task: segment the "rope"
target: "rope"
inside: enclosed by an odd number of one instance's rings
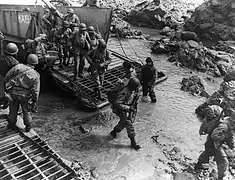
[[[140,57],[139,57],[137,53],[133,47],[130,43],[128,39],[127,41],[128,43],[135,54],[138,59],[141,63],[143,65],[144,64]]]

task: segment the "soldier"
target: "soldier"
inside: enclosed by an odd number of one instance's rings
[[[202,169],[209,168],[204,166],[205,163],[209,163],[209,158],[210,156],[214,156],[217,164],[218,172],[218,180],[224,180],[226,173],[228,170],[228,161],[227,156],[224,150],[225,144],[230,148],[232,149],[235,147],[233,133],[235,126],[235,113],[233,112],[230,118],[226,117],[222,119],[221,118],[223,114],[223,112],[222,108],[216,105],[212,105],[210,106],[209,106],[205,109],[206,113],[205,112],[206,116],[204,122],[201,126],[199,132],[200,135],[203,135],[208,134],[206,143],[205,144],[205,149],[201,155],[200,156],[196,165],[195,164],[195,169]]]
[[[135,133],[133,123],[134,120],[129,116],[128,116],[131,112],[137,110],[133,108],[130,104],[132,103],[133,99],[133,92],[138,90],[140,85],[140,83],[138,79],[136,78],[131,78],[129,81],[127,86],[118,93],[115,103],[111,106],[113,111],[120,119],[120,120],[118,123],[110,133],[110,135],[114,138],[116,138],[117,134],[117,133],[121,132],[124,128],[126,128],[129,139],[130,137],[131,143],[131,147],[135,149],[136,150],[140,149],[140,146],[136,144],[135,137]]]
[[[141,72],[140,77],[140,81],[142,85],[143,95],[143,100],[149,93],[150,99],[151,97],[151,102],[154,103],[156,102],[156,98],[154,90],[154,85],[156,81],[157,71],[155,67],[154,66],[152,59],[149,57],[147,57],[146,60],[146,65],[143,66]]]
[[[64,21],[63,24],[63,26],[61,27],[55,32],[54,37],[56,38],[56,42],[58,47],[60,63],[60,67],[62,67],[62,64],[68,66],[69,64],[69,48],[68,43],[70,35],[71,37],[72,31],[69,27],[71,27],[70,26],[68,21]]]
[[[13,67],[6,75],[5,79],[5,83],[6,91],[10,98],[10,103],[9,122],[8,127],[13,129],[17,129],[16,125],[19,106],[22,108],[24,125],[26,126],[26,132],[29,132],[31,128],[31,124],[32,118],[30,112],[30,108],[35,107],[39,96],[40,88],[40,78],[38,73],[34,69],[34,68],[38,63],[38,57],[34,54],[30,54],[27,59],[27,65],[21,64],[19,64]],[[29,107],[29,101],[33,101],[32,107]]]
[[[127,61],[125,61],[124,63],[123,61],[124,76],[122,78],[123,83],[127,85],[130,78],[134,77],[135,79],[137,76],[135,69],[133,68],[131,63]]]
[[[84,4],[81,6],[83,7],[87,6],[92,7],[97,7],[97,0],[86,0]]]
[[[90,47],[90,39],[89,35],[86,31],[86,25],[83,23],[82,22],[79,26],[79,31],[75,31],[71,36],[70,39],[72,46],[73,50],[74,64],[74,81],[76,81],[78,77],[78,76],[82,78],[83,76],[83,71],[85,64],[85,54],[89,51]],[[77,66],[79,65],[79,67]],[[78,63],[79,61],[79,64]]]
[[[6,109],[8,106],[8,101],[4,95],[5,90],[4,89],[4,78],[8,71],[14,67],[15,65],[19,64],[18,60],[16,60],[16,55],[18,51],[18,49],[17,45],[13,43],[8,43],[5,50],[5,55],[3,55],[0,59],[0,96],[1,102],[3,105],[3,109]]]
[[[46,39],[46,35],[44,34],[39,34],[34,40],[30,39],[27,39],[25,42],[25,48],[28,54],[36,54],[38,57],[39,62],[37,66],[36,67],[37,70],[40,74],[42,71],[43,70],[48,70],[50,71],[54,64],[57,58],[57,56],[49,56],[47,53],[47,47],[45,43]]]
[[[101,35],[99,35],[99,34],[95,32],[95,30],[93,26],[89,26],[88,29],[88,33],[91,40],[90,45],[90,49],[97,49],[98,45],[99,39],[102,39]]]
[[[46,29],[46,32],[45,32],[49,38],[50,36],[51,38],[51,30],[55,28],[56,28],[56,27],[58,24],[58,20],[57,16],[56,16],[52,13],[51,12],[49,9],[45,9],[45,13],[42,17],[41,19],[43,23],[42,26],[45,31]]]
[[[72,31],[74,31],[76,26],[77,28],[80,24],[80,20],[74,12],[75,11],[71,8],[69,8],[66,15],[64,16],[63,21],[66,21],[70,23],[70,27]]]
[[[96,86],[95,91],[97,95],[99,100],[103,101],[104,100],[101,95],[100,87],[103,85],[104,79],[104,74],[107,68],[111,61],[109,54],[106,48],[107,46],[104,40],[100,39],[99,42],[98,48],[90,51],[87,53],[86,58],[91,67],[91,73],[94,78],[96,82]]]

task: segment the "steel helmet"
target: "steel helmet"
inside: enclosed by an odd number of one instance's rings
[[[205,108],[205,117],[208,118],[206,119],[210,121],[211,120],[214,118],[216,118],[220,116],[223,110],[220,106],[214,105],[210,105],[212,106],[209,106]]]
[[[16,44],[14,43],[8,43],[6,47],[5,52],[6,53],[10,55],[14,55],[17,54],[18,50],[18,48]]]
[[[37,65],[39,63],[37,55],[33,54],[29,54],[27,58],[27,64],[33,65]]]
[[[69,26],[70,28],[70,23],[67,21],[63,21],[63,26],[68,28]]]
[[[134,90],[138,89],[140,85],[140,81],[136,78],[135,79],[134,77],[130,79],[127,86],[132,90]]]
[[[152,62],[154,61],[150,58],[152,57],[147,57],[146,60],[146,62]]]
[[[98,44],[99,42],[98,49],[104,50],[102,49],[105,49],[107,46],[106,42],[102,39],[99,39]]]
[[[85,23],[81,23],[79,26],[79,28],[81,31],[85,31],[87,28],[86,29],[86,24]]]
[[[95,30],[93,26],[89,26],[87,30],[88,30],[89,33],[93,33]]]
[[[71,8],[69,8],[67,12],[68,13],[74,13],[74,10]]]

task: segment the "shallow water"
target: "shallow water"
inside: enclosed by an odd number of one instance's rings
[[[137,152],[129,148],[130,143],[125,130],[119,134],[117,139],[111,141],[107,135],[117,122],[116,118],[107,108],[101,111],[107,111],[103,118],[94,119],[94,113],[88,113],[79,111],[74,104],[74,99],[56,90],[42,93],[39,102],[39,113],[35,115],[34,119],[35,129],[44,139],[48,138],[49,145],[57,151],[62,157],[72,161],[76,159],[96,168],[100,175],[100,180],[152,180],[156,179],[163,180],[172,178],[166,172],[169,166],[166,162],[172,162],[163,154],[164,150],[169,150],[174,147],[178,147],[184,155],[190,158],[192,162],[195,162],[200,152],[203,148],[204,138],[199,136],[198,132],[200,124],[194,113],[195,108],[200,104],[206,100],[201,97],[196,97],[180,90],[180,83],[183,77],[189,76],[191,70],[179,67],[167,61],[167,55],[158,55],[151,54],[148,41],[142,40],[130,39],[121,41],[122,46],[127,56],[131,57],[136,60],[141,59],[143,62],[147,56],[151,56],[157,69],[166,72],[168,76],[167,80],[157,85],[155,88],[157,99],[157,104],[143,103],[139,103],[138,115],[134,125],[137,134],[136,139],[142,148]],[[215,79],[216,83],[212,83],[205,80],[206,74],[192,72],[202,78],[208,92],[211,93],[218,89],[221,79]],[[109,48],[123,54],[119,41],[114,38],[110,38],[108,45]],[[86,120],[90,120],[83,127],[90,132],[84,135],[79,129],[79,125]],[[150,137],[158,134],[158,145]]]

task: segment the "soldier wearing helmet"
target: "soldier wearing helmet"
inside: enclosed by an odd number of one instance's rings
[[[101,93],[100,89],[103,84],[104,80],[104,74],[107,68],[111,61],[109,54],[106,48],[106,42],[102,39],[100,39],[99,42],[98,48],[92,50],[87,53],[86,58],[88,62],[90,65],[91,74],[94,78],[96,81],[96,86],[95,91],[97,95],[98,99],[102,101],[104,99],[101,95]]]
[[[4,95],[5,90],[4,89],[4,84],[3,86],[5,76],[8,71],[16,65],[19,64],[18,60],[16,58],[16,54],[17,56],[18,49],[17,45],[13,43],[8,43],[5,49],[5,53],[4,55],[0,57],[0,101],[3,106],[4,109],[8,107],[8,102],[5,96]]]
[[[74,59],[74,80],[76,81],[78,77],[83,77],[83,72],[85,64],[85,55],[90,49],[90,38],[88,33],[87,32],[86,24],[82,23],[79,26],[79,30],[74,32],[70,38],[72,46],[73,52],[72,52]]]
[[[129,139],[130,137],[131,143],[131,147],[135,149],[136,150],[140,149],[140,146],[136,143],[135,138],[135,133],[133,123],[134,120],[130,117],[128,116],[131,111],[135,111],[137,109],[133,109],[132,104],[131,106],[133,99],[134,101],[134,93],[138,92],[140,85],[140,81],[136,78],[130,78],[130,79],[127,86],[126,86],[119,92],[118,93],[115,103],[111,106],[113,111],[120,119],[118,123],[110,133],[110,135],[114,138],[116,138],[117,134],[118,133],[119,133],[125,128],[126,128]]]
[[[195,164],[195,169],[205,169],[209,168],[204,165],[208,163],[209,163],[209,158],[213,156],[215,160],[217,165],[218,173],[218,180],[222,180],[226,177],[228,169],[228,161],[227,156],[225,152],[224,145],[227,145],[229,148],[234,149],[235,147],[234,135],[235,125],[235,113],[232,113],[230,117],[226,117],[222,118],[223,114],[223,109],[220,107],[216,105],[212,105],[205,108],[206,114],[205,120],[204,121],[200,128],[199,133],[201,135],[203,135],[208,134],[206,143],[205,144],[205,149],[201,155],[200,156],[196,165]]]
[[[70,25],[68,21],[64,21],[61,27],[56,30],[54,34],[56,45],[57,43],[59,57],[60,61],[60,66],[61,68],[63,64],[64,65],[68,66],[69,64],[69,38],[72,34],[72,30],[70,29]]]
[[[65,21],[69,22],[70,26],[70,27],[72,30],[73,32],[76,26],[77,28],[80,24],[80,20],[74,12],[75,11],[71,8],[69,8],[66,15],[64,16],[63,21]]]
[[[5,83],[6,93],[9,98],[10,102],[9,109],[10,109],[8,121],[9,121],[8,127],[13,129],[17,129],[16,125],[18,110],[19,110],[19,106],[21,106],[23,114],[23,120],[26,127],[26,132],[29,132],[31,128],[31,123],[32,119],[29,105],[29,101],[33,102],[32,106],[35,107],[37,101],[39,96],[40,88],[40,77],[38,73],[34,69],[34,68],[39,62],[38,57],[34,54],[30,54],[27,58],[27,65],[21,64],[19,64],[13,67],[6,75],[5,79]]]
[[[91,40],[90,45],[91,49],[97,49],[98,47],[99,38],[100,39],[102,39],[101,35],[99,35],[99,34],[95,32],[95,30],[93,26],[89,26],[87,29],[89,35]]]
[[[142,67],[140,75],[140,80],[142,85],[143,95],[143,100],[146,101],[147,94],[148,95],[149,95],[151,99],[151,102],[154,103],[156,102],[156,96],[154,90],[154,86],[157,76],[157,71],[155,67],[151,58],[149,57],[147,57],[146,60],[146,64]]]

